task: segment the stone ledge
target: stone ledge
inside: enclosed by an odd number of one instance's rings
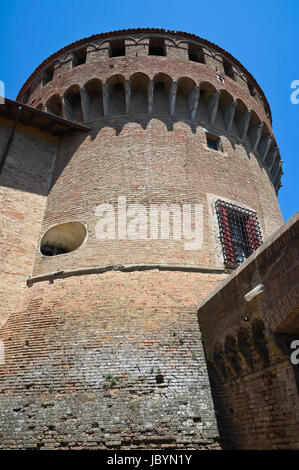
[[[141,263],[139,264],[109,265],[89,267],[87,268],[81,268],[74,270],[69,270],[52,272],[27,278],[27,286],[29,287],[38,282],[49,281],[52,283],[56,279],[60,279],[75,276],[104,273],[110,271],[119,271],[124,272],[145,271],[152,270],[167,271],[190,272],[218,274],[223,273],[229,274],[231,270],[219,267],[208,267],[192,265],[182,265],[160,264],[147,264]]]

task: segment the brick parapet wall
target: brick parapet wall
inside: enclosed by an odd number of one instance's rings
[[[230,64],[234,72],[234,81],[240,85],[248,94],[250,91],[248,84],[249,82],[251,87],[255,87],[254,80],[239,63],[238,65],[233,57],[224,51],[220,51],[211,44],[203,44],[199,38],[174,37],[171,33],[165,34],[162,31],[158,34],[149,31],[145,34],[139,33],[135,31],[131,31],[127,35],[120,31],[119,34],[112,33],[111,37],[103,38],[90,38],[80,43],[76,43],[55,54],[52,59],[50,57],[46,62],[46,66],[42,64],[24,86],[19,94],[18,98],[22,97],[27,90],[30,91],[30,100],[36,99],[36,91],[40,92],[44,90],[45,86],[49,86],[49,83],[42,85],[44,71],[50,66],[54,67],[54,80],[58,79],[67,72],[76,70],[79,67],[73,67],[73,54],[83,48],[86,48],[86,64],[96,64],[100,68],[104,61],[110,61],[109,65],[111,69],[117,63],[122,63],[126,60],[159,59],[162,57],[148,56],[150,39],[159,39],[165,42],[164,50],[165,54],[164,60],[175,60],[176,64],[182,63],[182,67],[186,67],[190,66],[197,70],[199,65],[205,69],[220,73],[224,77],[229,80],[233,81],[229,75],[225,75],[225,69],[223,65],[223,60]],[[123,41],[125,48],[125,57],[110,57],[110,41],[120,40]],[[197,54],[206,64],[200,64],[190,60],[188,54],[189,46],[203,51]],[[255,89],[255,100],[258,101],[263,108],[268,108],[268,105],[261,95],[260,90]]]
[[[290,344],[293,339],[298,339],[298,253],[299,245],[298,241],[299,213],[274,234],[250,257],[213,292],[205,300],[199,309],[198,314],[213,383],[212,390],[222,437],[227,443],[228,447],[255,449],[294,449],[299,447],[298,435],[296,429],[299,417],[298,400],[298,366],[290,364],[291,349]],[[248,303],[243,296],[259,284],[264,285],[264,291]]]
[[[202,48],[202,56],[206,63],[197,62],[188,58],[188,42],[163,35],[142,37],[138,35],[123,38],[126,44],[125,56],[109,57],[110,39],[95,40],[85,45],[87,53],[85,63],[74,66],[73,55],[80,50],[78,43],[73,49],[68,49],[59,57],[53,58],[54,70],[53,78],[42,86],[32,87],[28,99],[30,105],[73,121],[84,122],[98,122],[100,126],[121,126],[126,121],[135,121],[137,116],[147,115],[148,122],[154,117],[167,117],[170,122],[185,121],[192,127],[204,126],[225,134],[230,140],[244,145],[257,156],[261,166],[265,167],[277,193],[281,186],[282,162],[277,144],[273,133],[268,106],[252,84],[245,72],[231,62],[231,74],[223,64],[233,60],[207,46]],[[165,40],[166,56],[147,55],[149,41],[156,38]],[[160,97],[164,103],[159,103],[158,94],[154,84],[161,80],[166,83],[165,96]],[[33,80],[41,80],[49,63],[46,68]],[[120,85],[123,91],[114,92],[114,84]],[[113,36],[111,40],[120,39]]]

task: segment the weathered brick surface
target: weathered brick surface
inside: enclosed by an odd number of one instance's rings
[[[242,145],[234,146],[223,136],[223,153],[207,148],[204,131],[200,126],[194,134],[187,124],[178,122],[170,131],[160,120],[152,120],[144,130],[140,124],[130,122],[122,124],[122,130],[118,135],[114,129],[116,122],[110,120],[108,128],[94,124],[91,136],[69,137],[62,143],[58,154],[53,186],[49,194],[42,229],[43,234],[53,225],[67,221],[79,220],[88,226],[88,240],[77,251],[57,257],[46,258],[37,253],[34,274],[95,265],[135,263],[166,263],[211,266],[223,266],[216,253],[220,246],[215,233],[213,201],[218,197],[228,199],[257,211],[264,240],[281,225],[282,219],[274,190],[266,174],[253,154],[248,155]],[[100,220],[95,214],[95,208],[102,203],[112,204],[117,213],[118,196],[126,196],[128,204],[133,203],[143,204],[148,210],[150,204],[203,204],[203,248],[195,251],[184,249],[185,240],[97,240],[95,232],[96,223]]]
[[[0,318],[0,325],[4,324],[10,314],[16,311],[25,293],[26,287],[26,277],[32,272],[34,261],[34,255],[38,245],[38,241],[49,187],[49,181],[52,164],[57,145],[57,140],[48,135],[40,133],[34,129],[29,132],[26,128],[19,125],[2,173],[0,181],[1,233],[0,258],[1,271],[0,275],[1,295]],[[11,129],[11,122],[2,122],[0,133],[0,150],[4,151]]]
[[[172,447],[213,448],[218,446],[218,435],[206,366],[196,314],[196,305],[225,275],[185,273],[162,273],[153,271],[144,273],[109,273],[58,280],[53,283],[38,283],[28,290],[23,309],[9,319],[1,333],[5,345],[6,363],[1,369],[1,447],[94,447],[160,447],[170,443]],[[163,376],[163,383],[157,383],[159,375]]]

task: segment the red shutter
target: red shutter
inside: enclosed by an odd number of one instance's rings
[[[236,259],[234,249],[229,221],[229,216],[227,208],[226,208],[222,205],[218,205],[219,215],[224,246],[224,257],[226,262],[230,264],[236,264]]]
[[[245,226],[248,243],[248,246],[250,254],[258,248],[261,244],[260,238],[255,226],[254,219],[252,215],[249,215],[245,223]]]

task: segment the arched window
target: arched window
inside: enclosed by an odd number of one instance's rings
[[[170,91],[172,80],[168,75],[160,73],[154,77],[154,110],[153,110],[155,114],[170,114],[170,104],[169,99]]]
[[[212,104],[213,98],[216,92],[216,88],[211,84],[207,82],[201,82],[200,85],[200,91],[198,107],[198,120],[209,122],[211,117]]]
[[[126,114],[126,109],[125,86],[125,80],[123,76],[119,75],[115,75],[110,78],[107,82],[109,87],[109,115],[122,115]]]
[[[101,81],[95,78],[86,83],[84,87],[86,92],[86,96],[87,104],[86,102],[87,114],[87,121],[99,118],[104,116],[103,104],[103,100],[102,85]]]
[[[141,73],[137,73],[132,76],[130,80],[131,86],[131,110],[132,114],[146,114],[148,111],[148,86],[149,78],[145,74]]]
[[[184,119],[189,119],[191,112],[191,104],[192,92],[196,86],[195,82],[191,79],[187,77],[182,77],[178,79],[175,110],[175,115],[180,117]]]
[[[67,118],[74,121],[81,122],[83,121],[83,114],[82,110],[81,101],[80,89],[78,85],[72,85],[64,94],[65,106],[66,110]]]
[[[46,103],[46,111],[51,114],[57,115],[58,116],[63,117],[62,104],[61,97],[57,94],[56,94],[51,97],[50,97]]]

